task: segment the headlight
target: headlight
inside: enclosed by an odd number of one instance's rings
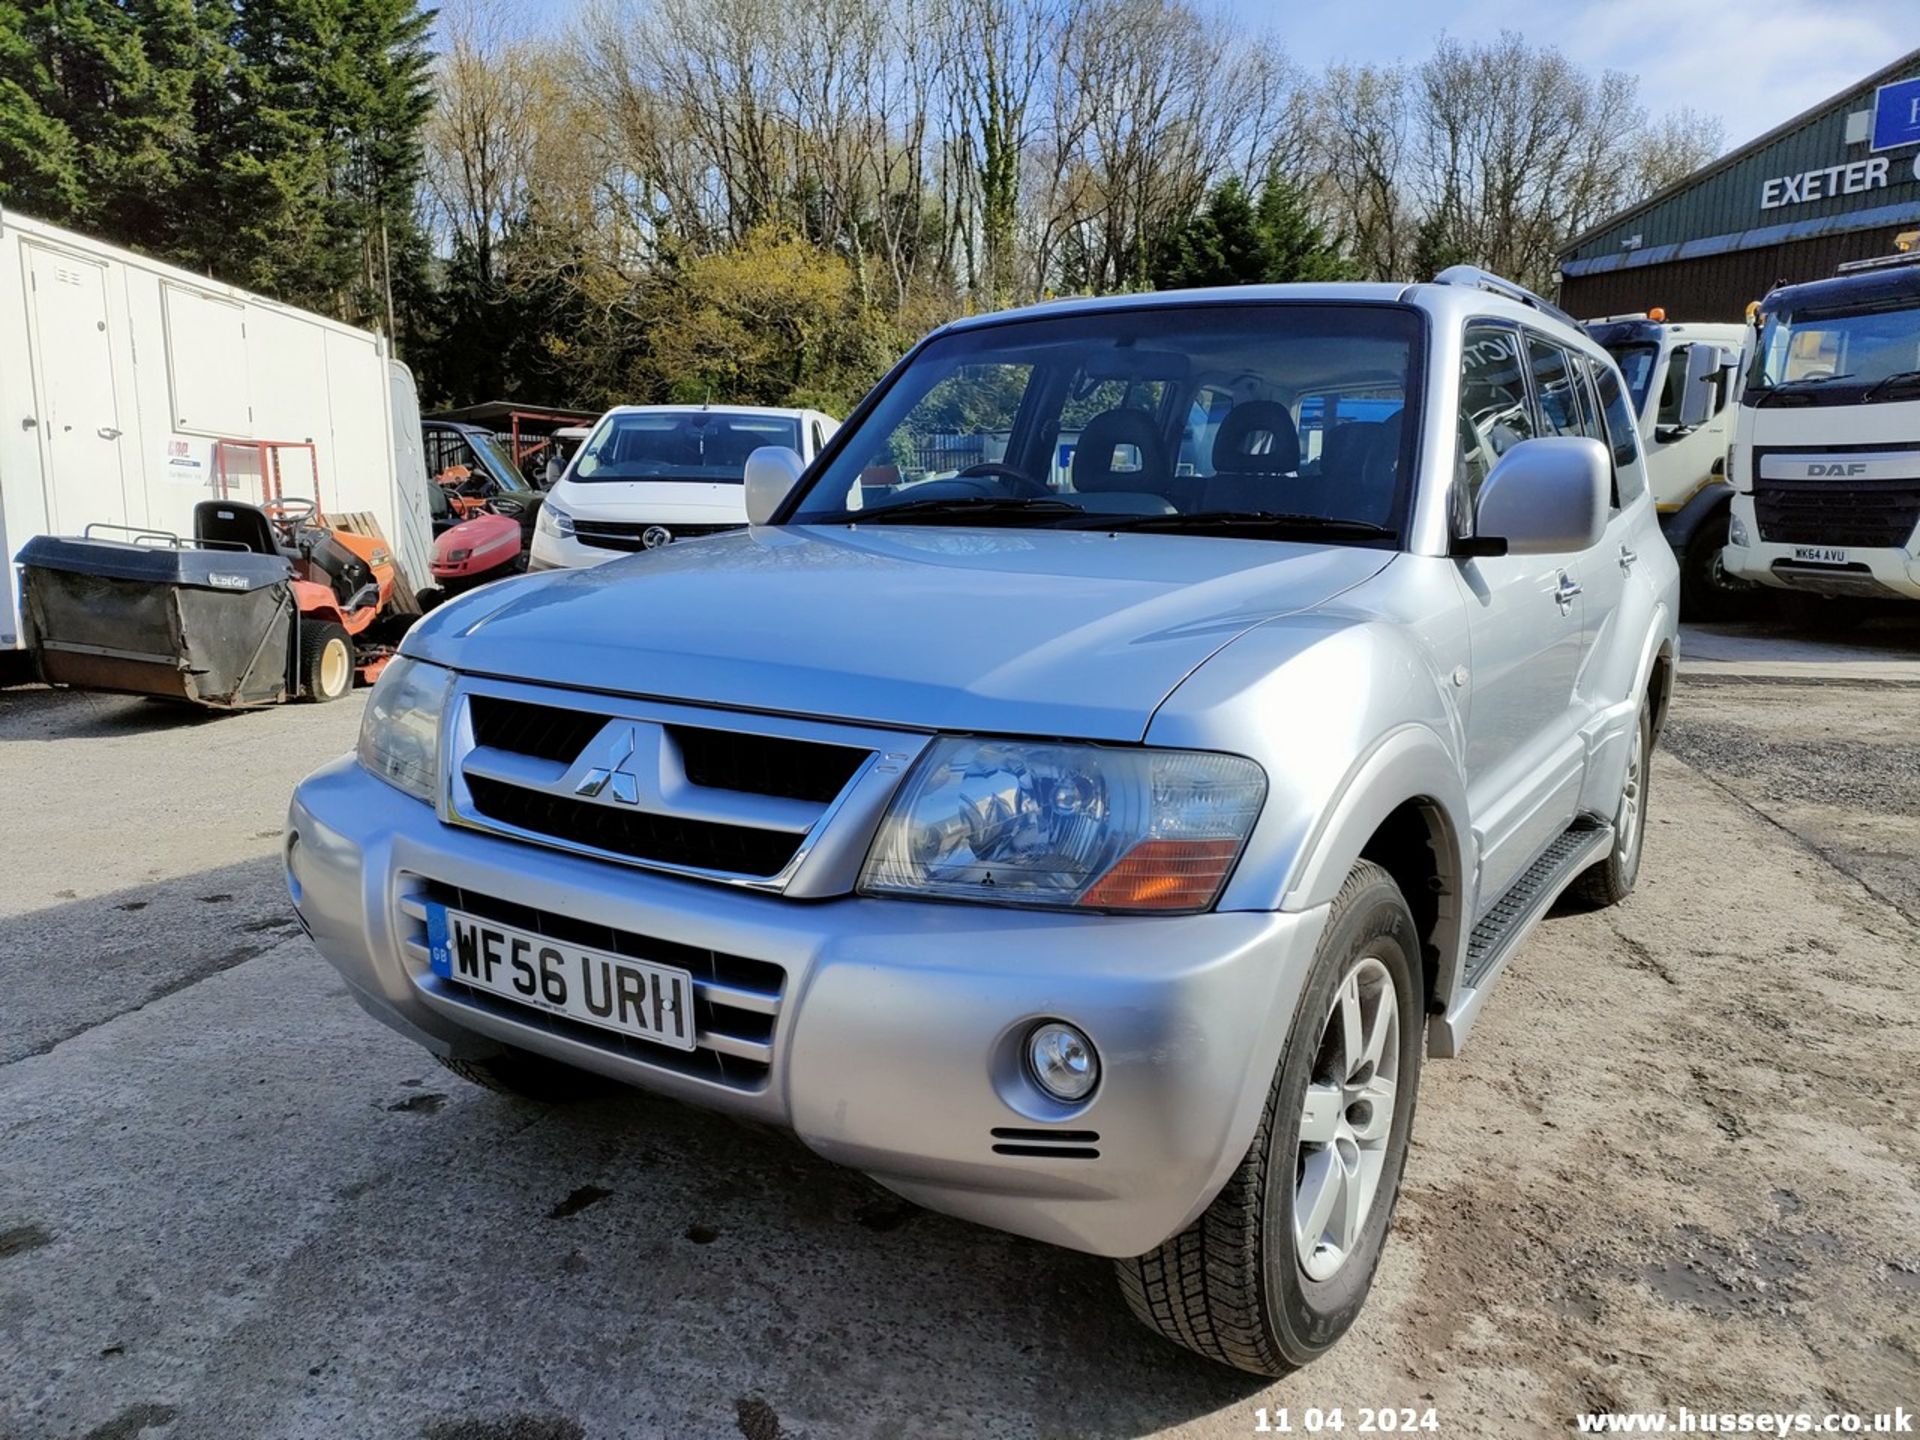
[[[1746,525],[1741,517],[1735,515],[1730,518],[1729,525],[1729,544],[1743,548],[1749,545],[1749,535]]]
[[[554,538],[563,538],[572,537],[575,533],[573,518],[549,498],[541,507],[538,522],[538,527],[540,531]]]
[[[1028,905],[1143,911],[1194,911],[1212,905],[1235,863],[1261,808],[1267,783],[1259,766],[1243,757],[1197,752],[1041,744],[956,737],[934,741],[909,775],[880,829],[861,879],[865,893],[927,896]]]
[[[357,749],[359,762],[371,773],[416,797],[433,804],[437,796],[439,727],[453,672],[439,666],[403,657],[395,657],[380,675],[364,711]]]

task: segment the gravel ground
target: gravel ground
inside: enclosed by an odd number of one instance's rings
[[[1462,1060],[1428,1067],[1406,1189],[1373,1298],[1355,1331],[1322,1363],[1276,1386],[1199,1363],[1131,1322],[1102,1263],[916,1211],[784,1139],[639,1095],[563,1110],[537,1110],[470,1089],[361,1014],[289,922],[275,858],[284,798],[296,776],[350,744],[361,700],[206,721],[138,702],[0,691],[0,783],[8,859],[0,925],[0,1436],[580,1440],[584,1437],[1238,1436],[1254,1432],[1256,1406],[1433,1406],[1443,1435],[1565,1434],[1574,1413],[1598,1407],[1879,1411],[1920,1408],[1920,898],[1914,870],[1920,688],[1685,687],[1655,781],[1642,889],[1619,909],[1551,918],[1513,966]]]

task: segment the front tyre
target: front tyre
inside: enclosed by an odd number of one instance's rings
[[[1703,521],[1688,543],[1682,562],[1681,618],[1690,622],[1726,620],[1734,617],[1755,600],[1759,587],[1726,571],[1723,556],[1729,538],[1730,514],[1725,508]]]
[[[303,697],[319,704],[342,699],[352,689],[355,675],[355,659],[352,640],[345,628],[334,622],[317,619],[302,619],[298,625],[299,663]]]
[[[1116,1263],[1121,1288],[1136,1316],[1167,1338],[1213,1360],[1261,1375],[1279,1376],[1308,1363],[1330,1348],[1354,1322],[1370,1289],[1399,1190],[1412,1124],[1425,1037],[1418,939],[1408,905],[1390,874],[1370,862],[1360,862],[1336,896],[1250,1150],[1212,1204],[1188,1229],[1145,1255]]]
[[[1635,886],[1643,849],[1649,796],[1653,735],[1652,701],[1650,696],[1643,700],[1614,821],[1614,843],[1605,859],[1592,866],[1575,881],[1572,888],[1579,897],[1595,907],[1611,906],[1625,899]]]

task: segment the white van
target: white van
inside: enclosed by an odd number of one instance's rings
[[[743,479],[747,455],[764,446],[786,446],[810,464],[840,424],[835,418],[812,410],[738,406],[620,406],[606,413],[579,447],[560,481],[549,491],[532,544],[530,570],[593,565],[620,555],[747,525]]]

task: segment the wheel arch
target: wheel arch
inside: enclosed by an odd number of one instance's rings
[[[1354,766],[1305,847],[1282,901],[1282,909],[1309,908],[1331,902],[1357,862],[1371,859],[1392,874],[1412,910],[1422,943],[1422,965],[1428,1008],[1444,1004],[1451,993],[1465,937],[1465,912],[1471,867],[1471,837],[1464,790],[1450,754],[1440,738],[1424,726],[1409,724],[1390,732]]]

